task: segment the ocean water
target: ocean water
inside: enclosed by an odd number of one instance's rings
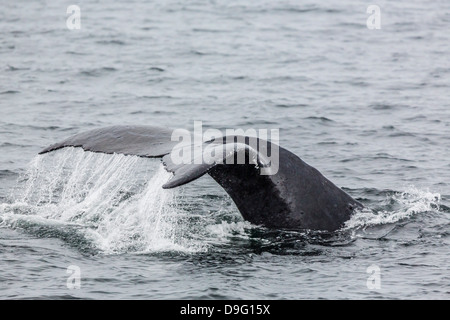
[[[0,26],[0,299],[70,298],[111,299],[450,299],[449,229],[450,225],[450,3],[444,0],[429,2],[413,0],[368,2],[355,0],[317,2],[309,1],[76,1],[81,10],[81,30],[69,30],[66,25],[68,2],[52,1],[18,1],[2,3]],[[302,231],[267,230],[244,221],[228,195],[208,175],[179,189],[164,190],[160,187],[171,177],[156,159],[88,153],[72,147],[38,157],[39,150],[72,134],[109,125],[138,124],[192,129],[194,121],[203,121],[204,128],[280,129],[280,144],[302,158],[369,208],[354,215],[341,230],[333,233]],[[369,4],[377,4],[381,10],[381,29],[369,30],[366,25]]]

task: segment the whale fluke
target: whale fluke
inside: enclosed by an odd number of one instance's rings
[[[66,147],[80,147],[87,151],[111,154],[115,153],[127,155],[135,155],[141,157],[161,157],[169,153],[178,142],[171,141],[171,135],[173,130],[164,128],[149,126],[112,126],[88,131],[87,131],[68,138],[58,143],[54,144],[43,150],[38,154],[43,154]]]
[[[209,147],[211,152],[208,160],[193,158],[180,164],[173,162],[173,153],[179,152],[181,148],[191,148],[191,146],[178,147],[178,141],[171,141],[172,130],[149,126],[113,126],[81,133],[44,149],[41,154],[67,147],[81,147],[86,151],[132,155],[143,157],[161,157],[166,170],[175,174],[162,188],[174,188],[190,182],[208,173],[231,197],[245,220],[270,228],[326,230],[331,231],[339,229],[350,217],[354,210],[364,208],[361,204],[326,178],[316,169],[306,163],[293,153],[269,141],[251,137],[225,137],[211,141],[205,141],[201,147]],[[273,164],[267,154],[277,149],[279,157],[276,172],[270,173]],[[236,164],[239,157],[243,157],[247,160],[242,164]],[[257,149],[249,140],[257,139]]]

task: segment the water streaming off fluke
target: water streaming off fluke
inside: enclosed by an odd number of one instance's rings
[[[21,179],[19,186],[12,197],[12,204],[7,205],[3,204],[3,223],[27,228],[31,225],[36,229],[36,224],[43,225],[48,229],[49,225],[65,225],[79,234],[81,229],[85,238],[93,242],[96,248],[106,253],[141,252],[151,252],[164,250],[195,251],[204,250],[204,246],[189,235],[188,217],[189,213],[177,206],[176,190],[165,190],[161,187],[172,175],[166,172],[158,160],[144,159],[132,156],[99,154],[87,152],[74,148],[68,148],[50,155],[38,156],[31,163],[27,172]]]

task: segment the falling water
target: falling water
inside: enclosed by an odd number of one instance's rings
[[[151,252],[164,250],[195,251],[204,250],[203,246],[190,237],[188,230],[189,216],[187,212],[177,206],[176,190],[166,190],[161,187],[172,176],[165,171],[159,161],[130,156],[87,153],[75,148],[67,148],[54,154],[38,156],[32,161],[26,174],[22,176],[18,188],[12,196],[11,204],[3,205],[2,223],[18,227],[28,228],[40,225],[47,229],[51,226],[64,226],[72,232],[80,233],[98,249],[105,253],[141,252]]]

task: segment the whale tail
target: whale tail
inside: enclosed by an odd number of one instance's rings
[[[42,154],[66,147],[80,147],[87,151],[111,154],[115,153],[152,158],[162,158],[165,169],[174,175],[162,188],[174,188],[195,180],[207,173],[230,195],[245,220],[270,228],[332,230],[339,229],[355,210],[363,206],[323,176],[319,171],[302,161],[299,157],[271,142],[252,137],[231,136],[204,142],[201,146],[181,145],[176,141],[171,141],[172,130],[164,128],[148,126],[114,126],[89,131],[68,138],[41,151]],[[179,155],[184,154],[194,155],[180,161]],[[196,147],[208,152],[196,152]]]

